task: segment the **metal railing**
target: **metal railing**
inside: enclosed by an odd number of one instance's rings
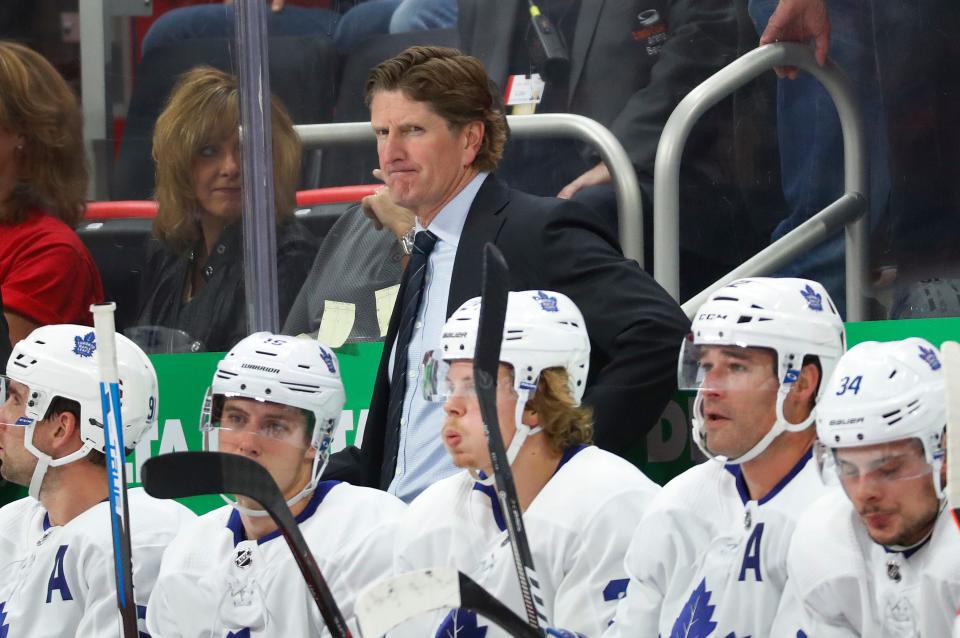
[[[527,138],[541,138],[563,136],[579,140],[594,146],[610,170],[616,194],[621,245],[625,256],[643,264],[643,212],[639,186],[634,168],[623,146],[607,128],[592,119],[575,114],[557,113],[514,116],[507,117],[512,136]],[[304,146],[308,148],[349,144],[375,139],[369,122],[346,123],[300,125],[294,126]]]
[[[824,86],[836,106],[842,129],[844,150],[845,194],[820,212],[716,282],[682,306],[689,317],[711,292],[739,277],[771,274],[828,237],[841,226],[846,227],[846,301],[848,322],[866,320],[865,296],[867,277],[867,222],[865,218],[867,185],[866,151],[862,122],[854,93],[842,71],[829,59],[823,68],[818,65],[810,47],[791,43],[778,43],[757,48],[734,61],[690,92],[673,111],[661,135],[656,157],[654,181],[654,270],[657,280],[676,299],[679,295],[679,171],[683,149],[692,128],[704,112],[745,84],[776,66],[794,66],[812,74]]]

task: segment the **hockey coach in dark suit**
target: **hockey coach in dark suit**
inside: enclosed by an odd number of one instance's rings
[[[336,454],[325,476],[381,487],[408,501],[433,482],[454,471],[439,434],[445,417],[442,404],[426,402],[419,389],[423,356],[439,344],[441,327],[454,308],[480,294],[482,249],[487,241],[499,246],[510,266],[513,290],[546,289],[566,293],[583,311],[592,347],[585,402],[595,410],[595,443],[606,449],[621,453],[640,440],[658,419],[676,387],[677,355],[690,324],[675,301],[633,261],[623,256],[617,240],[592,210],[572,201],[532,196],[507,187],[494,173],[507,139],[506,119],[481,62],[456,50],[434,47],[414,47],[372,69],[366,87],[381,168],[392,201],[416,213],[416,226],[403,241],[410,255],[390,322],[361,446]]]

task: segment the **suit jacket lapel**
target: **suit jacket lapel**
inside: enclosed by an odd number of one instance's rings
[[[569,87],[568,104],[571,103],[591,44],[595,35],[597,25],[605,0],[582,0],[576,25],[572,48],[570,52],[571,60],[571,71]]]
[[[510,189],[493,174],[489,174],[474,199],[466,218],[460,237],[452,273],[447,310],[447,318],[465,301],[480,294],[483,246],[488,242],[495,242],[507,216],[501,213],[510,200]]]

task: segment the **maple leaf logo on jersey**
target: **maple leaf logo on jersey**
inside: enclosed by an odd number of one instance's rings
[[[808,283],[804,289],[800,291],[807,303],[809,308],[814,311],[823,311],[822,300],[822,295],[818,294]]]
[[[537,295],[532,298],[536,300],[540,303],[542,309],[547,312],[558,312],[558,301],[556,297],[550,296],[543,291],[538,291]]]
[[[716,627],[717,623],[712,621],[715,605],[710,605],[711,592],[706,589],[705,577],[693,592],[684,606],[671,631],[670,638],[707,638]]]
[[[935,350],[931,348],[926,348],[922,346],[919,346],[919,354],[918,356],[930,366],[933,371],[937,370],[941,368],[941,364],[937,358]]]
[[[79,336],[74,336],[74,344],[73,353],[81,357],[86,358],[91,357],[96,349],[95,333],[91,331],[83,337]]]
[[[435,638],[484,638],[487,634],[487,627],[480,627],[478,623],[478,618],[476,613],[468,610],[460,609],[454,609],[448,613],[435,635]]]

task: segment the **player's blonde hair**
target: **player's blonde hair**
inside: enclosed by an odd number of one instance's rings
[[[536,412],[543,435],[554,452],[561,453],[570,447],[593,442],[592,409],[584,405],[577,406],[570,392],[568,372],[562,367],[547,368],[541,372],[537,388],[533,397],[526,403],[526,409]]]

